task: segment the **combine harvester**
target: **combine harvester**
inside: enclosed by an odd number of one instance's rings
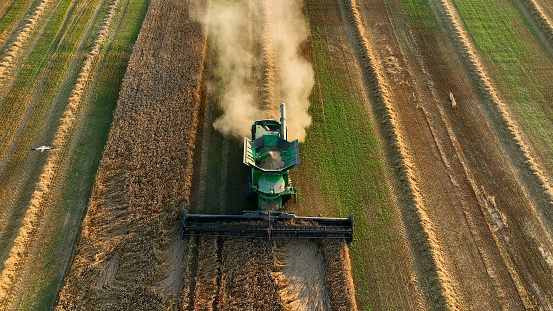
[[[353,238],[353,214],[346,218],[306,217],[296,216],[294,212],[283,212],[283,201],[293,198],[297,201],[297,190],[293,186],[289,173],[290,169],[299,165],[299,152],[298,141],[288,142],[287,135],[285,104],[281,104],[281,116],[280,123],[275,120],[256,120],[251,129],[252,139],[244,138],[244,158],[243,162],[251,168],[251,175],[248,179],[246,187],[246,196],[251,199],[258,199],[258,209],[254,211],[247,211],[240,215],[213,215],[191,214],[185,209],[183,215],[181,232],[183,238],[188,235],[210,235],[219,236],[275,238],[344,239],[351,242]]]

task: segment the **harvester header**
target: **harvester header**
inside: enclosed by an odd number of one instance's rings
[[[286,124],[286,107],[284,102],[281,106],[281,114],[280,123],[275,120],[258,120],[253,123],[251,129],[251,139],[244,138],[244,150],[243,163],[251,168],[251,173],[246,182],[245,196],[258,202],[256,211],[247,211],[240,215],[214,215],[190,214],[184,209],[182,223],[182,236],[191,235],[205,235],[276,238],[327,238],[353,240],[353,213],[347,218],[299,217],[293,212],[284,212],[284,202],[292,199],[297,200],[297,189],[294,187],[288,171],[300,164],[298,140],[288,142],[288,130]]]

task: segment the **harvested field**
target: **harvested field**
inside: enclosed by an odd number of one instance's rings
[[[553,121],[551,104],[553,84],[553,11],[550,0],[447,0],[433,1],[401,0],[85,0],[6,0],[0,6],[0,310],[135,310],[471,310],[553,310]],[[257,207],[243,195],[249,170],[242,162],[242,136],[248,136],[253,120],[277,117],[280,102],[287,102],[289,138],[300,139],[301,165],[289,173],[299,191],[298,203],[286,202],[286,209],[307,216],[355,217],[355,236],[351,246],[342,241],[286,240],[197,236],[179,237],[181,210],[209,214],[237,214]],[[48,143],[56,148],[42,153],[28,150]],[[276,156],[265,164],[276,166],[280,156]]]

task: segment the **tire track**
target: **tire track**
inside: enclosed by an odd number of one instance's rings
[[[32,272],[32,266],[28,261],[34,259],[33,254],[37,251],[36,247],[39,243],[40,234],[44,229],[46,215],[49,211],[48,206],[63,172],[62,168],[67,162],[64,156],[68,153],[71,144],[72,134],[79,120],[79,116],[83,105],[86,87],[92,73],[96,57],[106,37],[115,10],[119,4],[119,0],[112,0],[94,41],[92,48],[85,61],[71,95],[53,143],[57,147],[49,155],[24,218],[17,237],[7,259],[4,263],[4,268],[0,276],[0,302],[7,308],[13,307],[12,295],[16,294],[24,284],[26,275]]]
[[[32,0],[27,0],[27,4],[22,1],[14,0],[5,0],[3,4],[0,4],[0,21],[3,20],[13,7],[16,2],[18,2],[18,6],[21,5],[25,5],[25,4],[29,6],[32,4]],[[15,24],[13,23],[12,23],[6,27],[2,27],[5,29],[1,31],[0,32],[0,47],[2,47],[8,35],[11,30],[10,28]],[[15,18],[12,20],[19,20],[19,18]],[[24,14],[26,12],[24,12],[20,14]]]
[[[198,130],[202,133],[201,137],[201,141],[198,145],[199,153],[198,165],[199,169],[194,174],[198,181],[196,190],[193,191],[192,201],[195,206],[193,207],[193,211],[203,212],[205,209],[206,183],[206,177],[208,173],[208,153],[210,145],[211,136],[213,131],[211,124],[213,115],[214,92],[212,89],[212,83],[208,81],[204,81],[204,85],[208,85],[206,87],[207,97],[205,101],[205,105],[203,117],[203,122]]]
[[[545,13],[541,5],[535,0],[520,0],[523,4],[529,11],[549,41],[549,45],[553,44],[553,22]]]

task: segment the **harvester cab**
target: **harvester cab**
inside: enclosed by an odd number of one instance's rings
[[[283,202],[291,198],[297,199],[297,191],[294,187],[288,171],[300,164],[298,140],[288,142],[288,130],[286,124],[286,109],[285,104],[281,104],[281,115],[280,122],[273,120],[263,120],[255,121],[251,128],[251,139],[244,138],[244,150],[243,163],[251,168],[251,173],[246,183],[246,196],[251,199],[258,199],[257,211],[246,211],[241,215],[215,215],[191,214],[185,209],[183,214],[181,232],[183,238],[188,235],[228,236],[237,237],[258,237],[288,239],[294,238],[329,239],[345,239],[349,241],[353,241],[353,213],[346,218],[308,217],[297,217],[294,212],[284,212]]]

